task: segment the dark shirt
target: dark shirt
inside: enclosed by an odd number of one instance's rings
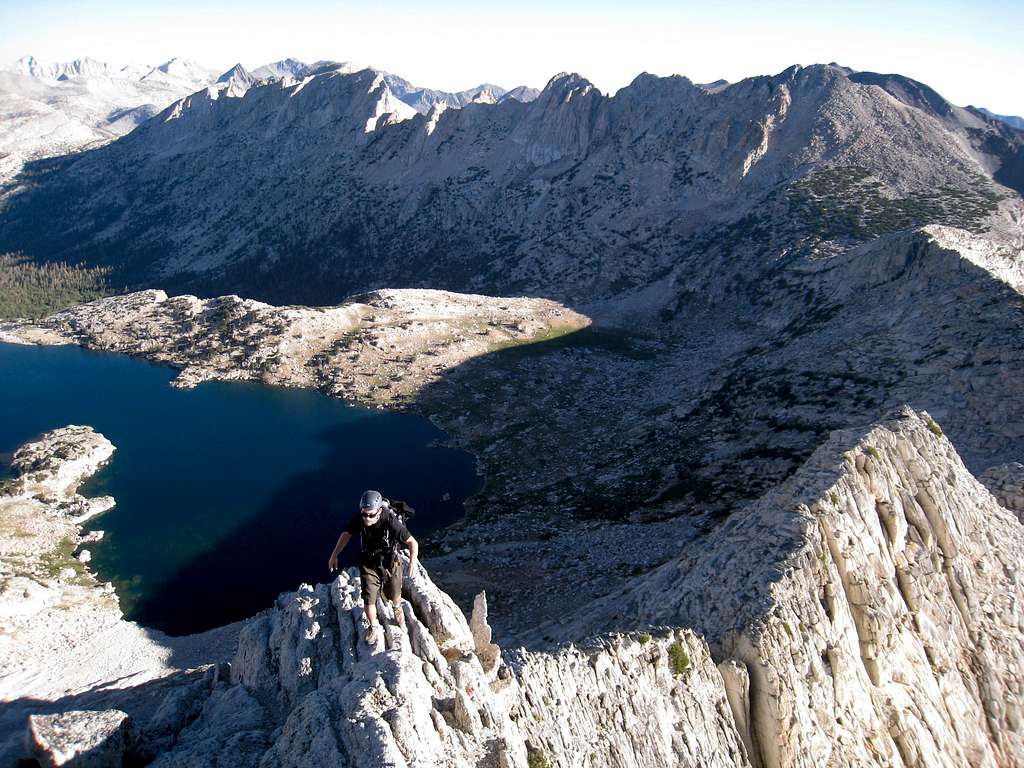
[[[359,536],[361,550],[359,559],[360,565],[391,567],[390,558],[394,550],[409,539],[411,535],[405,525],[391,509],[383,509],[379,521],[371,526],[364,526],[360,512],[355,513],[350,519],[344,530],[352,536]]]

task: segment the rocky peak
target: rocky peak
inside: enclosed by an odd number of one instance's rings
[[[479,85],[474,88],[468,89],[459,93],[464,103],[469,103],[492,104],[497,103],[506,93],[505,89],[493,84],[484,83]]]
[[[235,65],[218,77],[216,83],[236,83],[241,84],[247,87],[252,85],[255,81],[253,75],[245,69],[240,62]]]
[[[543,165],[568,157],[582,157],[593,139],[606,126],[606,117],[601,113],[607,100],[589,81],[575,73],[560,73],[551,79],[531,106],[525,120],[516,127],[515,140],[526,147],[526,159],[536,165]]]
[[[600,94],[589,80],[576,73],[561,72],[552,77],[541,91],[538,101],[554,104],[570,102],[574,97],[581,97],[593,92]]]
[[[303,72],[308,66],[304,62],[291,58],[287,58],[283,60],[262,65],[252,71],[252,76],[258,79],[278,78],[289,76],[294,78],[298,78],[302,76]]]
[[[660,77],[647,73],[641,73],[630,84],[619,90],[609,104],[609,109],[615,120],[633,124],[632,130],[639,134],[646,132],[652,124],[678,120],[677,113],[687,113],[697,108],[697,102],[707,98],[708,93],[704,88],[694,85],[688,78],[681,76]]]
[[[369,68],[349,74],[334,68],[327,68],[298,82],[288,78],[260,82],[248,77],[251,86],[245,85],[247,73],[185,97],[169,107],[123,145],[127,149],[152,142],[194,149],[227,138],[238,146],[247,146],[245,136],[258,130],[263,138],[282,133],[290,126],[298,126],[306,135],[315,126],[318,141],[327,141],[319,131],[329,124],[334,134],[350,134],[352,143],[344,148],[350,150],[363,141],[362,136],[386,124],[401,122],[417,113],[394,96],[379,73]],[[221,101],[220,95],[237,97]],[[225,77],[237,71],[235,67]]]
[[[1024,528],[966,469],[947,438],[929,414],[905,410],[870,428],[835,432],[793,477],[735,515],[687,553],[589,610],[586,624],[541,627],[537,634],[579,637],[600,627],[690,626],[706,638],[719,667],[741,735],[756,765],[820,766],[827,758],[813,755],[819,744],[840,764],[883,765],[1015,764],[1024,754],[1024,743],[1014,725],[1022,710],[1014,678],[1024,658],[1018,635],[1024,608],[1024,582],[1016,566],[1024,552]]]

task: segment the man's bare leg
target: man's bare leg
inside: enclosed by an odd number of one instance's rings
[[[378,625],[377,618],[377,611],[375,601],[365,605],[364,608],[368,623],[367,635],[366,638],[368,643],[374,643],[376,639]]]

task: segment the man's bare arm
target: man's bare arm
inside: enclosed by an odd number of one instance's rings
[[[337,558],[341,551],[345,548],[352,537],[347,531],[343,531],[340,536],[329,559],[329,571],[332,572],[337,569]]]
[[[416,573],[418,566],[418,543],[414,537],[410,536],[405,542],[406,547],[408,548],[410,557],[409,572],[409,576],[411,577]]]

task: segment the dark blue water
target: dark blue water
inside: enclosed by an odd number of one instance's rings
[[[450,523],[462,514],[462,501],[480,487],[470,454],[433,445],[445,435],[422,417],[357,408],[313,392],[252,384],[209,382],[189,391],[170,388],[173,370],[121,355],[92,352],[76,347],[34,347],[0,344],[0,459],[6,473],[11,451],[44,431],[69,424],[89,424],[110,439],[117,448],[111,463],[83,488],[85,495],[110,494],[118,506],[89,524],[107,535],[93,547],[92,567],[102,579],[114,582],[128,618],[175,635],[196,632],[249,616],[270,605],[278,593],[329,578],[326,564],[334,543],[364,489],[378,489],[389,497],[408,500],[418,511],[409,528],[418,536]],[[343,564],[355,563],[355,544],[342,557]]]

